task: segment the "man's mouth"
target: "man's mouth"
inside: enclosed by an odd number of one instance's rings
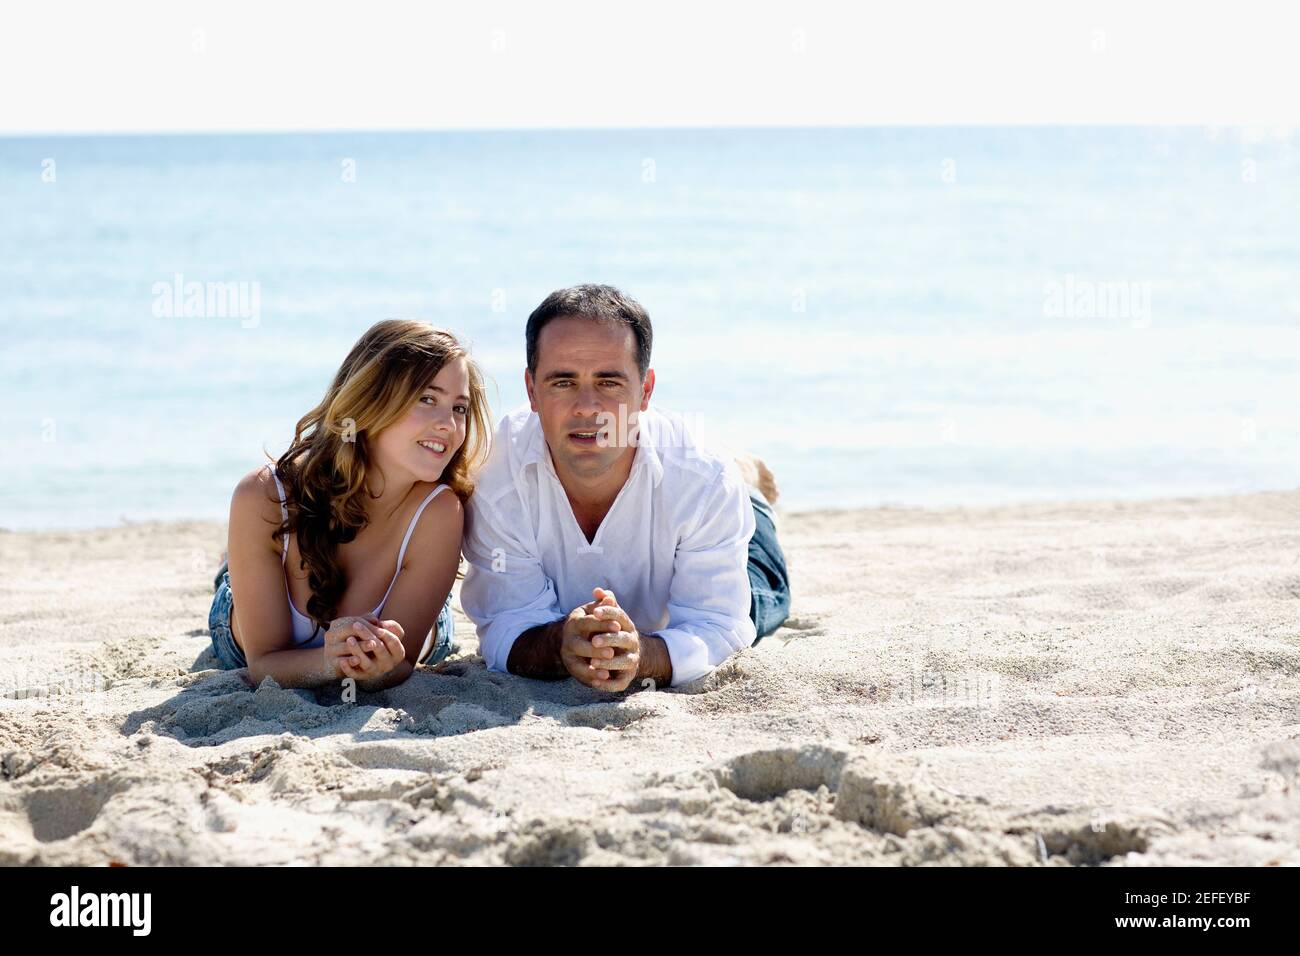
[[[589,431],[570,431],[569,436],[570,440],[579,445],[593,446],[597,443],[598,430],[593,430]]]
[[[416,442],[422,447],[434,454],[438,456],[444,455],[448,449],[447,444],[439,440],[424,440]]]

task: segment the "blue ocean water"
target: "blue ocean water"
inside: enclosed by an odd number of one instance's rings
[[[929,505],[1221,493],[1300,486],[1300,158],[1291,135],[1202,128],[905,128],[824,130],[599,131],[0,138],[0,421],[6,441],[0,528],[83,527],[146,519],[224,519],[235,480],[270,452],[278,455],[361,331],[382,317],[423,317],[467,338],[492,381],[495,414],[522,402],[523,321],[551,289],[584,281],[613,282],[643,301],[656,323],[657,402],[690,414],[713,437],[767,458],[791,510],[895,503]],[[191,284],[236,284],[249,298],[208,315],[166,314],[160,291]]]

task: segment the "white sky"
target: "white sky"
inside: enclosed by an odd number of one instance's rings
[[[402,4],[381,0],[322,2],[147,0],[140,2],[18,2],[0,6],[0,134],[40,132],[869,124],[884,123],[1192,123],[1288,126],[1300,119],[1300,66],[1286,4],[1155,2],[892,2],[887,4],[803,2],[519,3]]]

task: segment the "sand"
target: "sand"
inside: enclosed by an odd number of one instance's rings
[[[885,509],[784,515],[782,529],[797,592],[789,625],[691,687],[614,695],[484,671],[467,621],[457,613],[461,653],[438,673],[421,669],[402,687],[344,703],[337,693],[247,687],[238,674],[213,670],[206,631],[212,574],[225,539],[220,524],[144,524],[72,533],[0,533],[0,864],[758,864],[1271,865],[1300,863],[1300,492],[1205,499],[944,510]]]

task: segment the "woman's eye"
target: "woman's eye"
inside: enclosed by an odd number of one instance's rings
[[[468,407],[464,404],[455,406],[455,410],[458,414],[462,415],[466,415],[468,411]]]
[[[432,396],[426,396],[428,395],[420,397],[420,402],[433,402],[434,400]]]

